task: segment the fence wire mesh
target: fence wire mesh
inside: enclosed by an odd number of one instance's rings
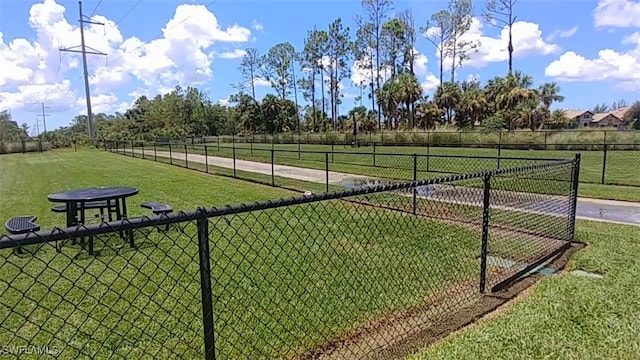
[[[194,142],[190,140],[186,143],[122,141],[106,142],[105,146],[123,154],[132,155],[132,143],[135,148],[134,153],[141,157],[141,147],[146,150],[147,155],[152,154],[153,144],[157,145],[162,157],[169,158],[169,146],[173,151],[176,163],[184,165],[184,160],[180,160],[180,153],[199,154],[203,155],[206,151],[211,156],[222,158],[235,158],[255,162],[271,163],[270,153],[273,149],[276,164],[310,168],[323,168],[325,152],[330,153],[329,162],[337,171],[351,173],[371,172],[370,167],[375,167],[377,172],[382,172],[387,179],[411,179],[402,171],[409,171],[412,162],[411,157],[416,154],[424,165],[419,167],[418,171],[423,171],[431,177],[526,165],[573,157],[577,151],[581,153],[583,170],[580,182],[598,184],[633,186],[640,186],[639,160],[640,156],[640,142],[618,143],[567,144],[563,147],[540,148],[530,143],[503,144],[505,147],[485,148],[493,144],[476,143],[442,144],[435,146],[425,143],[363,142],[354,147],[350,142],[310,144],[306,143],[253,143],[250,139],[237,137],[234,141],[230,138],[218,138],[213,142]],[[229,167],[223,167],[222,172],[228,172]],[[198,167],[198,163],[188,165]],[[162,158],[158,161],[167,161]]]
[[[45,233],[32,233],[23,238],[0,237],[3,249],[0,267],[0,338],[3,342],[3,356],[21,358],[30,355],[53,356],[63,358],[171,358],[175,354],[190,358],[202,357],[203,344],[198,257],[197,233],[194,221],[187,221],[172,225],[171,231],[156,230],[152,220],[143,220],[144,227],[132,227],[124,220],[121,224],[115,223],[82,226],[71,229],[58,229]],[[126,237],[129,230],[135,234],[135,242],[132,248]],[[89,255],[89,246],[93,247],[93,255]],[[127,231],[122,225],[129,225]]]
[[[572,244],[579,159],[414,181],[402,182],[368,178],[356,184],[338,186],[341,191],[252,204],[205,209],[194,212],[85,224],[74,228],[0,237],[0,338],[8,345],[2,353],[15,359],[24,354],[24,347],[33,346],[57,358],[257,358],[318,359],[399,358],[432,340],[429,334],[450,331],[484,310],[477,305],[485,293],[506,283]]]

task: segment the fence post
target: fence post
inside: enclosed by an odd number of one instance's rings
[[[331,161],[334,162],[334,145],[335,141],[333,140],[332,139],[331,146]]]
[[[142,159],[145,159],[144,141],[141,142]]]
[[[548,135],[548,131],[545,131],[544,134],[544,149],[547,150],[547,146],[548,144],[547,139]]]
[[[206,145],[204,145],[205,154],[205,172],[208,173],[209,173],[208,168],[208,146]]]
[[[186,142],[184,145],[185,157],[185,167],[188,168],[189,168],[188,165],[188,150]]]
[[[253,139],[252,137],[250,144],[250,154],[253,154]]]
[[[74,143],[74,152],[77,152],[77,142],[75,139],[73,143]]]
[[[501,155],[502,145],[500,140],[498,145],[497,164],[497,169],[500,169]],[[502,134],[502,132],[499,133]],[[501,136],[500,137],[501,139]]]
[[[606,165],[607,161],[607,154],[608,146],[605,142],[604,146],[603,155],[603,161],[601,179],[601,184],[605,184]]]
[[[487,171],[484,176],[484,182],[483,212],[482,235],[481,253],[480,276],[480,280],[479,287],[480,293],[484,293],[486,285],[486,275],[487,265],[488,245],[489,227],[490,209],[490,191],[491,173]]]
[[[169,147],[170,161],[170,165],[173,165],[172,160],[172,145],[170,141],[169,143]]]
[[[417,188],[414,184],[413,191],[413,215],[417,215]],[[413,153],[413,182],[417,181],[417,154]]]
[[[298,144],[297,142],[298,148],[298,158],[300,161],[301,157],[301,152],[300,143],[300,139],[298,136]]]
[[[271,149],[270,151],[271,169],[271,185],[275,187],[275,181],[274,162],[274,149]]]
[[[430,172],[430,147],[429,143],[427,143],[426,154],[427,152],[426,163],[426,172]]]
[[[237,177],[236,162],[236,150],[234,146],[232,148],[233,167],[233,176],[234,178]]]
[[[131,151],[132,157],[135,157],[135,149],[134,151],[135,146],[133,145],[135,145],[133,140],[131,140]]]
[[[572,175],[572,186],[571,193],[572,199],[570,225],[569,233],[570,239],[569,241],[574,241],[575,233],[575,220],[576,216],[577,202],[579,182],[579,175],[581,159],[581,154],[577,153],[573,164]]]
[[[376,143],[374,140],[373,145],[373,167],[376,167]]]
[[[325,191],[328,192],[329,192],[329,162],[328,158],[329,158],[328,154],[330,153],[326,152],[325,153],[325,180],[326,186]]]
[[[153,144],[154,152],[154,162],[157,162],[157,154],[156,143],[154,140]]]
[[[208,220],[205,209],[201,207],[197,211],[197,220],[199,265],[202,307],[203,331],[205,350],[205,359],[210,360],[215,360],[215,341],[214,330],[213,307],[211,277],[210,260],[209,237]]]

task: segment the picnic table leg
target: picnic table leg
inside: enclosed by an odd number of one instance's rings
[[[133,230],[129,229],[131,230],[127,230],[127,236],[129,241],[130,247],[135,248],[134,242],[133,231]],[[122,198],[122,210],[123,216],[126,220],[127,216],[126,199],[124,198]]]
[[[78,225],[81,225],[80,224],[84,226],[86,222],[85,208],[85,204],[84,202],[80,202],[80,210],[79,208],[80,216],[80,220]],[[89,255],[93,255],[93,236],[89,234]],[[81,246],[84,250],[85,246],[85,239],[83,235],[81,238]]]
[[[119,199],[114,199],[115,204],[115,208],[116,220],[118,221],[122,220],[122,215],[120,207]],[[119,235],[121,239],[124,239],[124,235],[123,231],[119,231]]]

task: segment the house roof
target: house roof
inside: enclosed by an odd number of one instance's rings
[[[625,115],[630,109],[629,107],[625,107],[612,111],[611,114],[615,116],[621,120],[623,120]]]
[[[598,113],[593,116],[593,118],[592,122],[599,122],[604,119],[608,116],[610,115],[616,118],[620,121],[624,121],[624,117],[625,113],[630,109],[627,107],[623,108],[621,108],[610,112],[602,113]]]
[[[610,113],[597,113],[595,114],[594,114],[592,119],[591,122],[599,122],[604,119],[608,116],[612,114]]]
[[[575,119],[573,118],[579,117],[586,113],[588,113],[593,114],[593,113],[587,110],[575,110],[571,109],[569,110],[563,110],[565,116],[570,119]]]

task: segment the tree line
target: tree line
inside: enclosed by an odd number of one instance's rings
[[[229,97],[229,105],[222,105],[214,102],[198,89],[176,87],[172,92],[152,98],[142,96],[123,114],[106,115],[98,113],[95,118],[98,138],[137,138],[178,137],[247,133],[268,133],[294,131],[349,131],[356,125],[359,131],[407,129],[430,129],[442,124],[461,128],[520,129],[564,128],[574,126],[562,111],[551,111],[552,104],[564,101],[559,85],[550,81],[534,89],[532,77],[514,69],[512,31],[516,18],[516,0],[489,0],[483,4],[481,14],[474,13],[473,0],[450,0],[445,8],[435,13],[418,26],[411,10],[398,11],[391,0],[361,0],[362,14],[356,17],[354,30],[347,26],[338,17],[325,28],[314,27],[309,30],[300,49],[287,42],[275,44],[264,55],[254,48],[248,48],[239,66],[240,81],[233,87],[238,91]],[[506,74],[489,80],[483,84],[478,81],[456,79],[457,70],[466,63],[481,44],[465,40],[474,17],[482,19],[486,24],[508,30]],[[417,36],[425,36],[438,55],[439,85],[432,95],[425,94],[416,75]],[[351,77],[352,68],[365,77],[356,84],[360,93],[355,99],[356,106],[343,114],[340,110],[345,97],[342,82]],[[86,117],[78,116],[69,127],[59,129],[60,137],[68,140],[75,132],[86,129]],[[260,100],[255,97],[258,81],[267,81],[273,91]]]

